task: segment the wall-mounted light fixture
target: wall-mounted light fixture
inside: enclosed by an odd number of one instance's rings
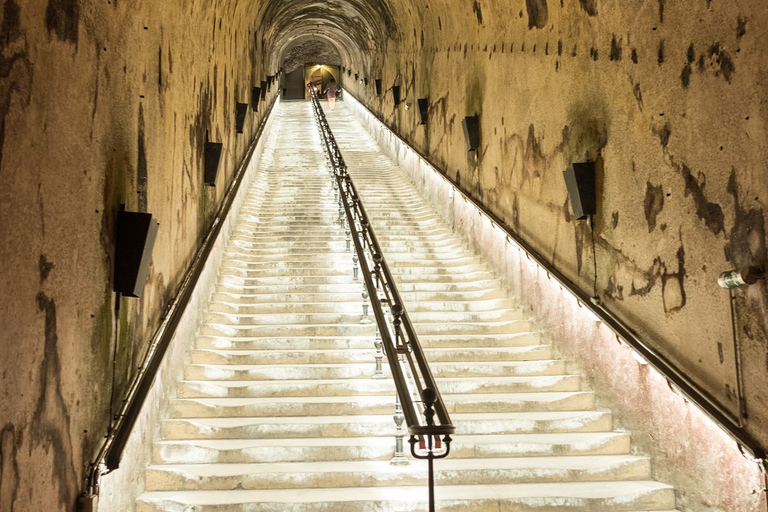
[[[205,143],[204,158],[204,184],[211,186],[215,186],[218,172],[221,155],[223,148],[223,143],[219,142],[209,142],[211,141]]]
[[[379,96],[381,95],[382,91],[382,79],[375,79],[375,85],[376,95]]]
[[[595,166],[595,162],[585,162],[583,163],[572,163],[563,173],[574,216],[577,220],[584,219],[592,215],[596,214],[596,189]]]
[[[266,81],[262,81],[260,82],[261,100],[265,100],[267,91],[267,83]]]
[[[394,105],[397,106],[401,103],[401,86],[395,86],[393,85],[392,89],[393,99]]]
[[[241,103],[237,102],[236,104],[235,121],[236,133],[242,134],[243,132],[246,116],[248,109],[248,103]]]
[[[364,85],[367,86],[368,86],[369,82],[368,78],[366,77],[362,80],[364,80]]]
[[[428,108],[429,106],[427,98],[420,98],[417,100],[420,119],[419,125],[426,125],[428,118]]]
[[[117,216],[116,229],[115,261],[113,290],[125,296],[134,297],[141,297],[149,269],[153,247],[160,224],[148,213],[119,211]]]
[[[479,116],[467,116],[462,121],[462,125],[466,146],[468,152],[475,151],[479,148],[480,144]]]
[[[260,87],[252,87],[251,94],[251,106],[254,112],[258,111],[258,106],[260,99],[260,91],[261,91]]]
[[[356,81],[357,80],[359,79],[359,73],[355,73],[354,76]]]
[[[347,75],[350,76],[351,76],[352,72],[351,69],[348,69],[347,71]]]
[[[721,273],[718,279],[718,285],[723,288],[731,289],[755,284],[758,280],[766,278],[763,269],[749,266],[736,271],[736,269],[727,271]]]

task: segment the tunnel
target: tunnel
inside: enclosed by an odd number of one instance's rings
[[[141,500],[165,435],[180,421],[162,415],[173,409],[184,364],[196,364],[186,345],[206,333],[206,318],[238,315],[212,306],[243,224],[274,248],[323,231],[303,224],[270,224],[295,204],[334,217],[339,252],[328,267],[358,272],[361,261],[344,247],[343,180],[333,185],[334,155],[316,125],[324,118],[385,247],[393,236],[409,247],[419,225],[438,224],[456,252],[436,259],[456,260],[451,276],[461,282],[482,265],[484,283],[494,279],[493,303],[522,315],[550,360],[594,397],[590,427],[606,421],[612,436],[632,436],[627,454],[648,459],[647,475],[626,480],[659,482],[676,503],[655,504],[657,510],[766,511],[768,420],[768,307],[766,234],[768,81],[768,14],[763,1],[569,0],[248,0],[132,2],[121,0],[2,0],[0,45],[0,275],[4,292],[0,301],[0,510],[206,510],[204,503]],[[505,509],[523,492],[527,510],[590,510],[597,502],[553,498],[557,477],[550,481],[517,479],[469,505],[456,493],[454,509]],[[478,448],[465,462],[436,461],[438,501],[447,510],[452,490],[448,473],[477,464]],[[526,400],[507,397],[456,415],[463,423]],[[385,253],[396,275],[427,275],[416,255],[402,261]],[[521,472],[525,439],[516,454],[489,466],[496,476]],[[495,422],[568,423],[563,411],[529,421],[522,409]],[[407,307],[416,324],[438,312],[416,293]],[[411,510],[387,505],[385,498],[359,498],[349,510]],[[295,493],[296,499],[323,488],[331,503],[335,486],[323,479]],[[435,374],[446,375],[443,348],[429,344]],[[450,303],[474,318],[491,317],[464,299]],[[139,262],[129,285],[123,272],[127,250]],[[489,355],[470,372],[487,376],[498,361]],[[332,78],[340,89],[334,112],[325,97]],[[595,469],[588,479],[601,492],[612,487]],[[423,474],[416,483],[386,484],[407,493],[423,486]],[[366,331],[369,367],[374,365],[374,333]],[[284,510],[316,510],[288,497]],[[387,402],[387,426],[394,436],[394,403]],[[247,483],[278,468],[252,468]],[[290,302],[274,284],[276,309]],[[109,449],[120,439],[127,451],[111,458]],[[387,215],[402,215],[414,224],[389,222]],[[547,469],[552,475],[569,473],[568,464]],[[330,166],[327,183],[311,172]],[[492,477],[475,467],[477,486]],[[260,494],[237,507],[258,506]],[[358,309],[361,283],[356,283],[353,300]],[[241,491],[243,482],[228,483],[228,491]],[[324,196],[317,203],[301,186]],[[456,458],[464,441],[455,434]]]

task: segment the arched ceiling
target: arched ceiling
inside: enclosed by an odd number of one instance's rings
[[[293,0],[291,1],[273,1],[265,2],[260,10],[258,26],[258,33],[262,35],[263,46],[268,56],[268,64],[272,69],[281,66],[285,51],[297,41],[314,36],[329,41],[337,48],[342,59],[362,68],[374,49],[380,52],[385,49],[390,41],[399,39],[400,32],[396,23],[397,13],[390,0],[333,0],[327,1],[305,0]]]
[[[301,67],[306,63],[319,63],[331,65],[341,65],[342,59],[339,50],[335,42],[330,40],[323,36],[309,35],[311,36],[301,36],[291,41],[281,53],[281,65],[283,72],[289,73]]]

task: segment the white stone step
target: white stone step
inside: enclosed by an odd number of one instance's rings
[[[369,363],[374,362],[375,352],[373,344],[369,344],[367,348],[334,350],[308,349],[300,349],[296,348],[275,350],[271,349],[254,350],[230,349],[196,349],[191,354],[190,362],[194,364],[232,364],[239,365],[280,364],[324,364]],[[429,363],[449,362],[514,361],[552,360],[552,348],[548,344],[528,347],[506,347],[500,348],[492,347],[444,349],[424,349]]]
[[[387,461],[348,461],[343,464],[335,462],[314,462],[253,464],[187,464],[150,466],[147,473],[147,491],[220,489],[224,490],[257,489],[328,488],[425,485],[427,477],[426,461],[413,460],[408,466],[393,466]],[[650,462],[648,458],[629,455],[608,455],[604,456],[544,457],[497,458],[489,459],[474,458],[470,459],[445,458],[435,463],[435,482],[438,489],[446,485],[474,484],[479,485],[537,483],[568,481],[646,480],[650,477]]]
[[[291,416],[323,416],[332,414],[347,415],[359,415],[391,414],[394,409],[394,394],[387,395],[347,396],[323,396],[228,398],[198,398],[176,399],[172,401],[172,418],[237,417],[265,417],[282,415]],[[543,392],[541,393],[503,393],[489,394],[443,395],[449,413],[557,411],[582,411],[594,408],[594,395],[590,392]]]
[[[356,379],[372,375],[372,363],[309,363],[298,366],[289,364],[257,365],[217,364],[188,364],[185,370],[185,378],[191,380],[294,380],[337,379]],[[559,360],[541,360],[539,361],[501,361],[487,362],[482,365],[463,362],[438,362],[430,364],[432,373],[436,378],[471,377],[545,376],[560,375],[564,374],[564,363]]]
[[[386,436],[395,432],[391,413],[375,415],[348,415],[308,416],[176,418],[163,421],[163,437],[168,440],[179,439],[240,439],[326,437]],[[608,411],[536,411],[534,412],[456,413],[451,416],[458,435],[469,433],[487,435],[518,433],[559,432],[604,432],[612,429],[612,417]]]
[[[186,398],[209,397],[259,397],[282,396],[330,396],[363,395],[393,393],[394,385],[390,379],[373,379],[374,366],[370,365],[368,375],[360,379],[284,380],[257,380],[211,379],[185,380],[180,383],[179,396]],[[446,394],[548,392],[569,392],[582,390],[581,377],[577,375],[544,375],[546,376],[482,377],[436,378],[439,389]]]
[[[674,506],[674,491],[670,486],[651,481],[621,481],[606,485],[600,482],[541,483],[535,484],[469,486],[464,485],[442,486],[436,491],[436,509],[447,511],[470,509],[476,512],[496,512],[500,510],[533,511],[550,511],[550,503],[558,503],[560,510],[573,512],[633,511],[640,507],[650,510],[668,509]],[[288,512],[299,511],[317,511],[330,512],[395,510],[404,512],[423,511],[427,503],[427,489],[420,486],[400,487],[329,488],[317,489],[153,492],[146,493],[140,498],[138,512],[171,511],[184,511],[187,505],[193,505],[196,511],[258,512],[280,510]]]
[[[356,304],[353,302],[346,312],[261,312],[257,313],[237,312],[210,312],[206,317],[206,322],[213,324],[227,324],[235,326],[258,326],[278,324],[285,325],[310,325],[338,323],[346,324],[355,323],[360,323],[362,316],[362,300]],[[417,325],[437,323],[444,324],[472,324],[491,322],[509,322],[524,321],[521,310],[500,310],[466,312],[460,311],[428,312],[409,312],[409,316],[412,322]]]
[[[251,336],[265,336],[269,337],[284,336],[373,336],[375,329],[371,324],[361,324],[357,320],[355,323],[345,324],[290,325],[238,325],[207,323],[201,329],[201,335]],[[530,327],[521,325],[520,329],[529,330],[523,328]]]
[[[394,441],[392,435],[377,437],[354,437],[251,439],[215,439],[165,440],[155,443],[154,464],[246,463],[367,460],[390,460],[394,452]],[[491,458],[594,455],[612,455],[629,454],[630,438],[628,434],[616,432],[582,433],[550,433],[491,435],[464,435],[455,438],[451,444],[451,458]]]
[[[197,348],[254,350],[263,349],[284,349],[287,345],[298,350],[342,349],[347,348],[360,349],[371,347],[374,340],[373,336],[360,335],[344,336],[241,336],[235,337],[224,334],[198,336]],[[461,349],[469,347],[528,347],[542,344],[540,333],[530,332],[495,334],[455,334],[419,335],[419,340],[422,347],[427,348],[457,348]]]

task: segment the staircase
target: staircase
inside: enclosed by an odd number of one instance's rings
[[[415,460],[408,466],[390,466],[394,445],[394,387],[389,379],[374,379],[374,326],[362,318],[362,282],[352,278],[352,263],[309,103],[279,104],[262,163],[227,252],[205,324],[191,350],[186,374],[154,450],[154,464],[147,469],[147,490],[137,499],[137,510],[193,512],[320,511],[426,511],[426,466]],[[607,511],[668,511],[675,508],[674,489],[651,480],[649,459],[631,454],[629,434],[612,430],[612,413],[595,408],[593,394],[558,360],[478,258],[463,247],[463,241],[444,224],[341,104],[328,116],[425,350],[457,430],[449,458],[435,461],[438,511]]]

